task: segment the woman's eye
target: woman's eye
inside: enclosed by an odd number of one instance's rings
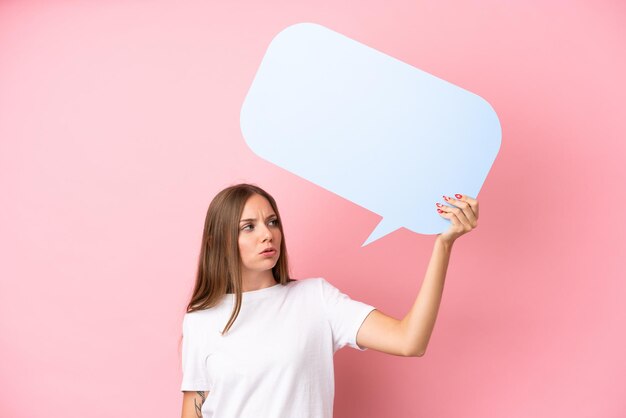
[[[245,224],[242,228],[242,230],[252,230],[253,226],[254,225],[248,224],[246,226]]]
[[[276,226],[277,224],[278,226],[279,221],[278,223],[278,219],[274,219],[270,221],[269,220],[270,225]]]

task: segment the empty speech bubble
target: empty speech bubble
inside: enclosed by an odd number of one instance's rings
[[[308,22],[287,27],[273,39],[266,52],[241,109],[240,124],[245,141],[258,156],[380,215],[382,219],[363,244],[368,244],[401,227],[423,234],[438,234],[449,228],[450,221],[438,216],[434,204],[443,201],[442,195],[461,193],[476,197],[497,155],[501,141],[501,127],[494,109],[479,96],[322,26]]]

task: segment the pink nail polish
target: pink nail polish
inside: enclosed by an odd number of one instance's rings
[[[461,199],[462,197],[462,195],[460,194],[455,194],[455,196],[457,199]]]
[[[442,213],[444,212],[440,209],[437,209],[438,213]]]
[[[443,205],[439,203],[437,203],[435,204],[439,207],[443,207]]]
[[[443,197],[447,202],[448,198],[448,196],[447,198],[444,194]]]

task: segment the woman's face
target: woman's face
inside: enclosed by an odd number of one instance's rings
[[[268,200],[261,195],[253,194],[246,202],[240,219],[238,243],[242,264],[242,273],[244,277],[265,272],[272,269],[276,264],[279,258],[282,235],[279,228],[277,216]]]

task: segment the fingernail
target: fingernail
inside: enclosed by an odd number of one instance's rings
[[[447,198],[444,194],[443,197],[447,202],[448,198],[448,196]]]
[[[455,194],[455,197],[458,199],[462,198],[462,195],[459,194]]]
[[[437,203],[435,204],[439,207],[443,207],[443,205],[439,203]]]
[[[436,210],[440,213],[442,213],[444,212],[440,209],[438,209]]]

